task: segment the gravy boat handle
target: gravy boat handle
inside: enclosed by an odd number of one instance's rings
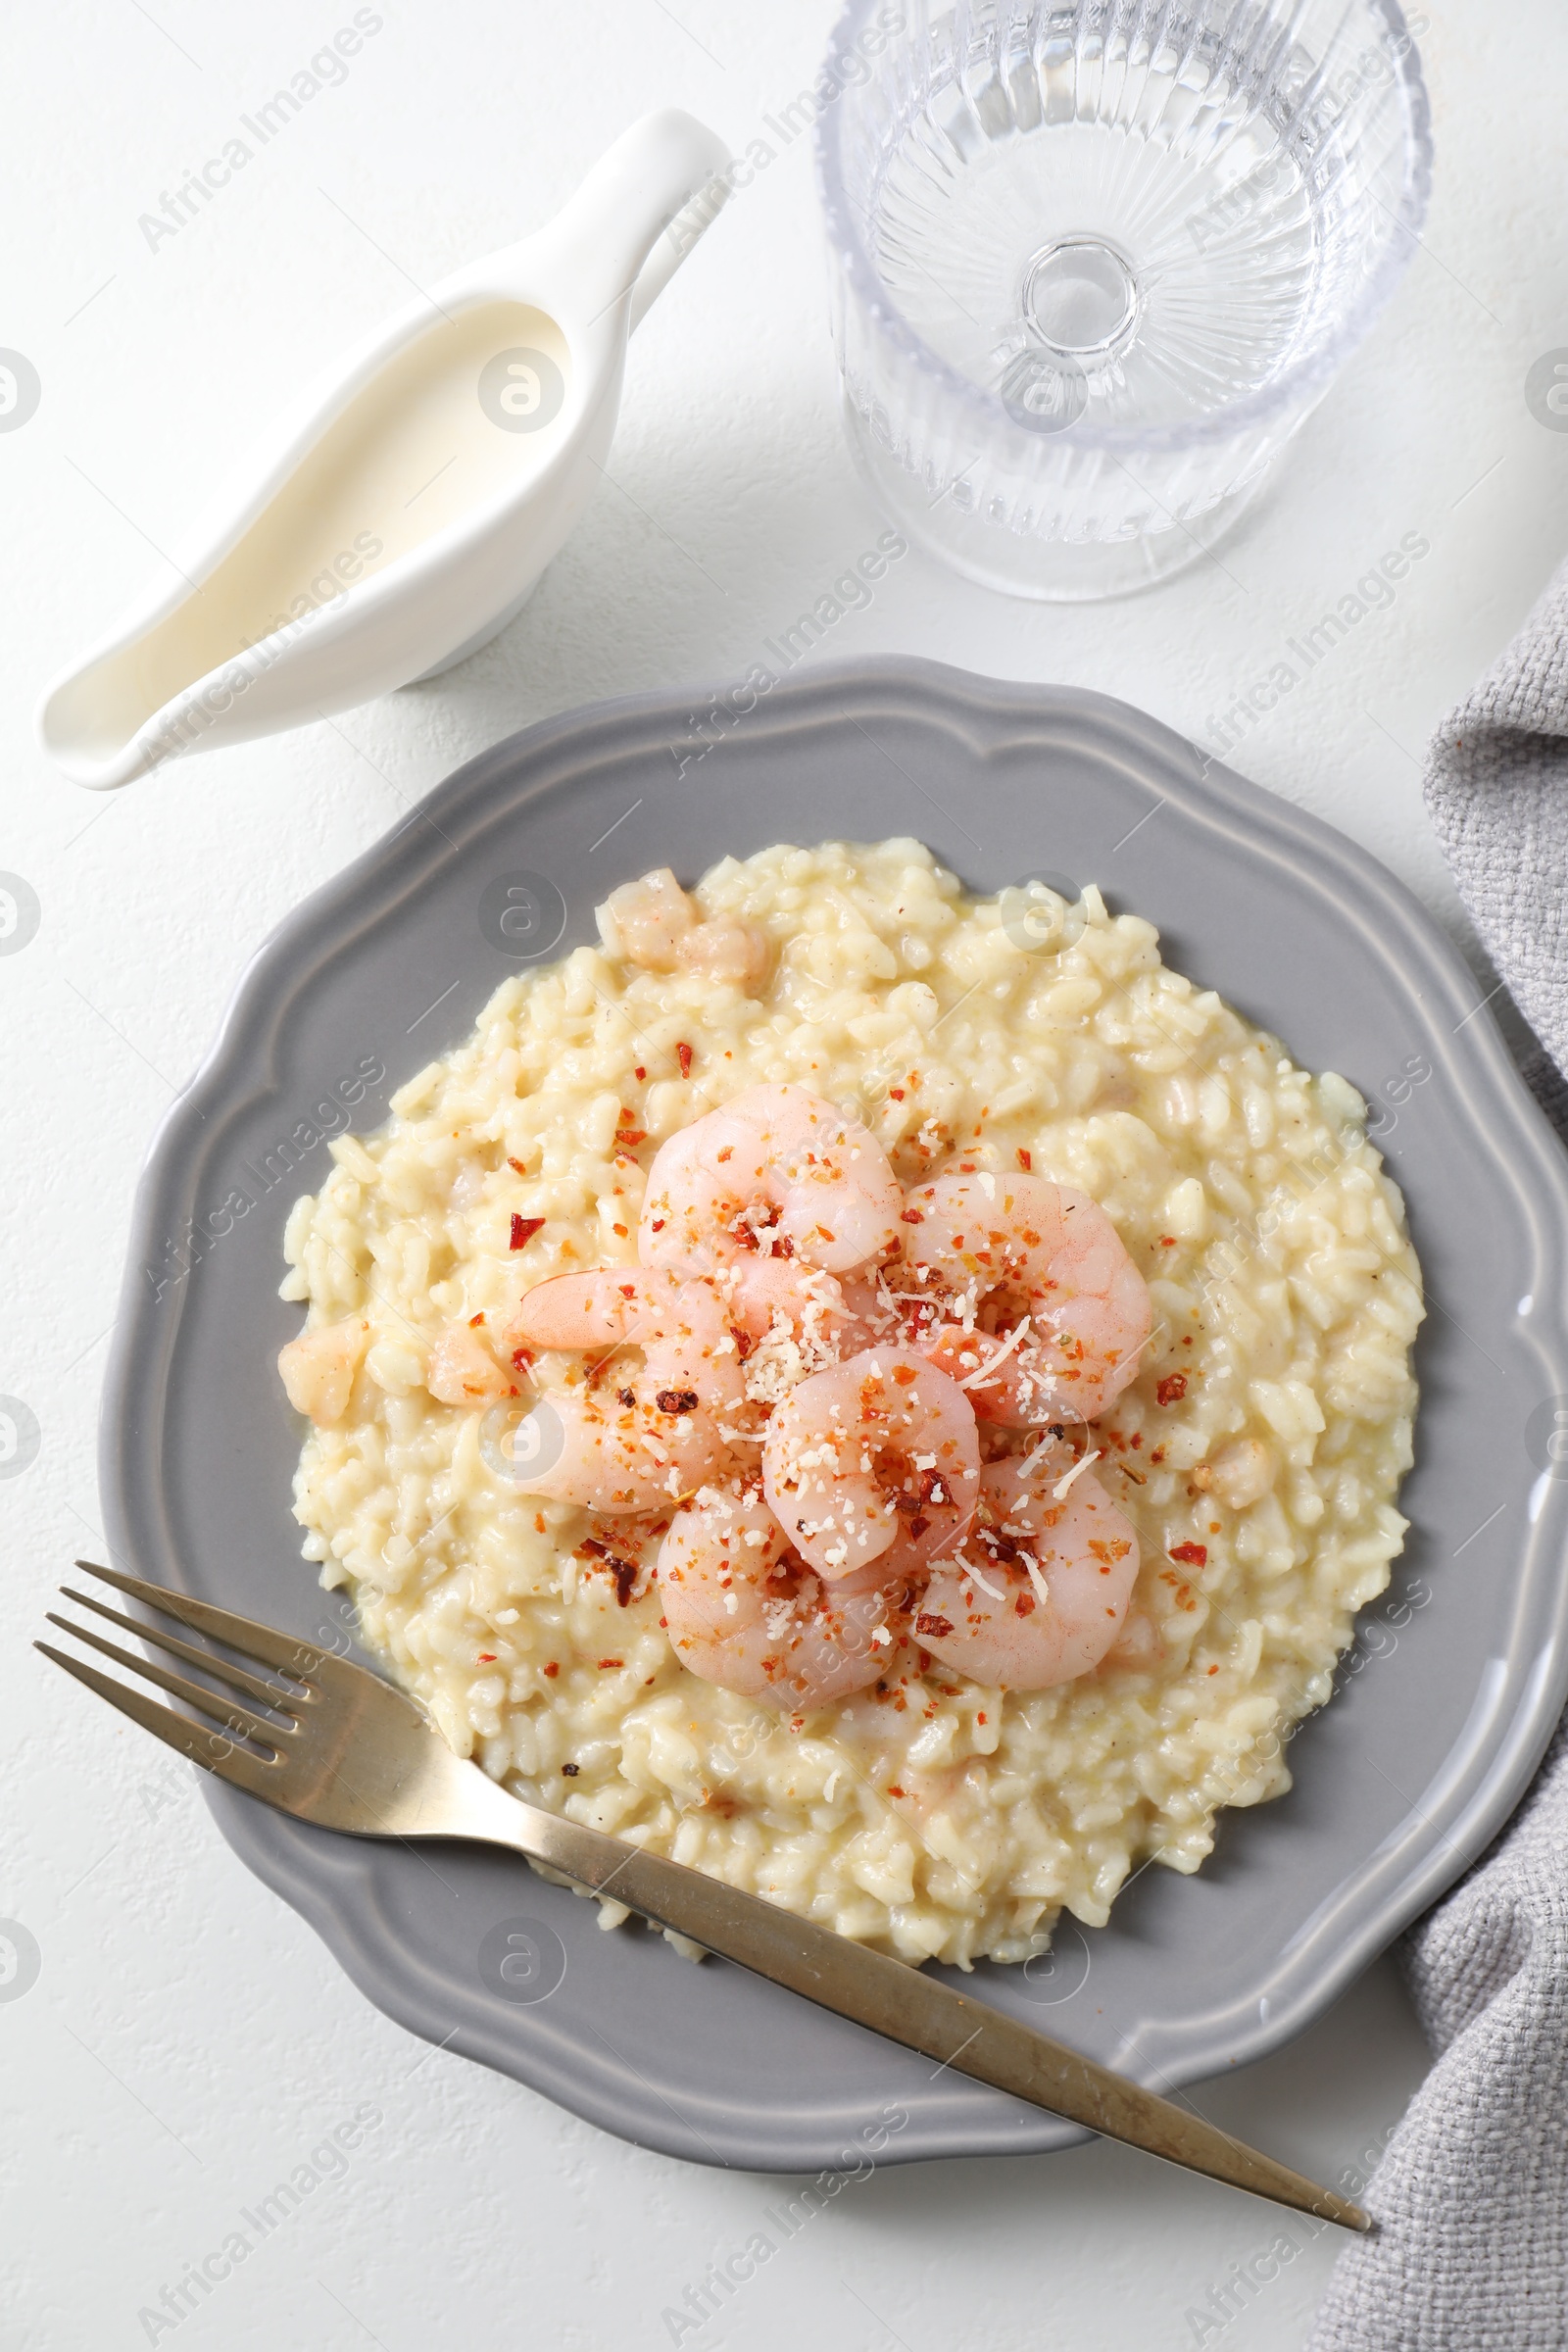
[[[729,151],[717,136],[685,111],[671,108],[651,113],[636,122],[605,152],[560,214],[529,245],[530,258],[547,256],[551,273],[570,277],[578,315],[595,320],[629,295],[629,327],[636,327],[728,197]]]

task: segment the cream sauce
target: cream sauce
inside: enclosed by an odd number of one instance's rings
[[[252,644],[298,629],[316,612],[527,480],[558,449],[568,415],[569,349],[556,322],[538,309],[513,302],[491,302],[438,320],[391,361],[332,423],[212,574],[166,618],[80,682],[93,703],[94,731],[119,748],[170,700]]]

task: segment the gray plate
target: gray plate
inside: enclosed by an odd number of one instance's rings
[[[689,880],[718,856],[788,840],[917,834],[974,887],[1042,874],[1091,879],[1160,925],[1167,960],[1286,1039],[1299,1060],[1354,1080],[1407,1201],[1433,1302],[1418,1357],[1423,1393],[1407,1548],[1324,1710],[1291,1748],[1296,1787],[1281,1802],[1226,1816],[1216,1852],[1197,1878],[1144,1870],[1098,1934],[1066,1924],[1045,1971],[977,1971],[971,1988],[1151,2083],[1180,2082],[1261,2054],[1303,2028],[1481,1850],[1522,1793],[1562,1705],[1566,1486],[1548,1448],[1560,1395],[1568,1427],[1567,1162],[1515,1074],[1464,963],[1404,889],[1333,830],[1200,758],[1182,738],[1127,706],[1081,691],[1004,684],[911,660],[817,668],[768,694],[702,757],[685,697],[640,696],[536,726],[470,763],[287,922],[247,970],[211,1057],[165,1126],[143,1181],[102,1427],[102,1482],[115,1554],[145,1575],[318,1639],[344,1621],[299,1559],[288,1495],[299,1437],[271,1364],[300,1318],[275,1297],[287,1207],[327,1173],[323,1131],[379,1124],[388,1089],[463,1035],[501,976],[592,935],[592,907],[614,883],[664,861]],[[726,1965],[691,1966],[644,1932],[600,1933],[596,1908],[492,1851],[336,1839],[209,1783],[221,1832],[256,1873],[308,1918],[368,1996],[414,2032],[510,2073],[612,2132],[683,2157],[784,2171],[833,2166],[886,2105],[907,2112],[884,2159],[1051,2148],[1082,2135],[1048,2117],[920,2062]],[[496,1956],[520,1921],[538,1964],[509,1984]]]

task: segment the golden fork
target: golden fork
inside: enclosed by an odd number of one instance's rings
[[[246,1705],[150,1661],[51,1611],[48,1620],[223,1728],[216,1732],[41,1641],[36,1648],[181,1754],[254,1796],[309,1822],[356,1836],[474,1839],[509,1847],[782,1986],[968,2077],[1190,2170],[1359,2231],[1373,2227],[1365,2212],[1198,2117],[930,1976],[691,1869],[514,1798],[477,1767],[457,1757],[410,1699],[365,1668],[257,1622],[84,1560],[75,1566],[284,1678],[273,1681],[65,1587],[65,1597],[239,1692]]]

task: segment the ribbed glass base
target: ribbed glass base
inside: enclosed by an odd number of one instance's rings
[[[971,580],[1010,595],[1046,602],[1094,602],[1129,595],[1168,579],[1206,558],[1239,521],[1267,479],[1267,467],[1196,519],[1115,541],[1068,540],[1016,531],[963,503],[961,483],[934,491],[879,444],[860,410],[847,396],[844,416],[852,451],[877,504],[915,545]]]

